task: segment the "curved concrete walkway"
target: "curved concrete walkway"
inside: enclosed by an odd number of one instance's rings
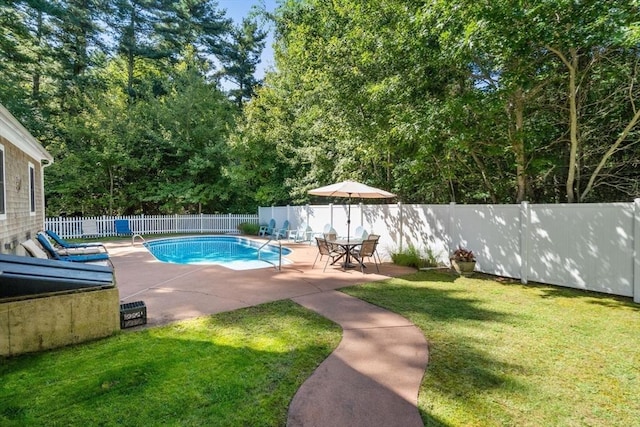
[[[329,291],[295,298],[292,300],[338,323],[344,330],[342,341],[336,349],[307,380],[297,392],[290,406],[287,425],[291,427],[302,426],[348,426],[352,427],[397,426],[407,427],[424,425],[417,408],[417,398],[420,385],[428,360],[428,350],[427,343],[421,331],[405,318],[337,291]]]
[[[417,406],[417,396],[428,358],[427,344],[420,330],[402,317],[337,291],[339,288],[411,273],[415,270],[386,263],[381,265],[379,274],[334,268],[323,271],[322,265],[312,268],[318,249],[308,245],[287,245],[296,249],[290,257],[295,263],[278,272],[272,268],[256,270],[234,271],[215,266],[165,264],[157,261],[140,245],[131,246],[130,241],[108,243],[115,269],[121,302],[145,301],[148,314],[148,327],[188,318],[228,311],[276,300],[290,299],[338,323],[344,329],[341,343],[307,380],[296,394],[289,408],[288,426],[328,426],[353,427],[400,426],[423,426]]]

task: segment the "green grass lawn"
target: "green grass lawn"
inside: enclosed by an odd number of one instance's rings
[[[412,276],[343,289],[347,293],[399,313],[420,326],[429,343],[429,363],[419,395],[419,407],[426,425],[462,426],[640,426],[640,306],[627,299],[548,286],[526,285],[480,277],[459,278],[446,273],[422,272]]]
[[[446,273],[423,272],[410,276],[348,288],[343,291],[411,318],[423,331],[429,343],[429,362],[419,396],[419,407],[426,425],[460,426],[640,426],[640,306],[626,299],[548,286],[525,285],[483,277],[459,278]],[[284,426],[289,404],[298,387],[341,340],[338,326],[290,302],[284,301],[140,331],[128,331],[107,339],[53,351],[0,360],[0,426],[57,425]]]
[[[112,426],[277,426],[285,424],[289,402],[301,384],[338,344],[341,334],[339,326],[291,302],[284,301],[135,332],[129,332],[91,343],[38,354],[0,360],[0,426],[91,426],[95,425]]]

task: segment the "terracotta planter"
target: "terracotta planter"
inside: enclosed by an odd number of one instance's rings
[[[459,275],[466,276],[473,274],[475,267],[476,261],[466,262],[462,261],[458,261],[451,259],[451,263],[452,267]]]

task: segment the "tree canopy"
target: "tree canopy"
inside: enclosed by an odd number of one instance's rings
[[[403,202],[514,203],[526,200],[537,203],[627,201],[640,196],[639,91],[640,6],[637,1],[611,3],[563,0],[430,1],[282,0],[273,14],[257,11],[235,26],[213,0],[149,1],[145,0],[45,1],[6,1],[0,5],[0,101],[41,141],[57,160],[46,172],[47,214],[253,212],[258,205],[306,203],[309,188],[351,178],[395,192]],[[275,67],[259,82],[254,74],[266,37],[263,18],[268,18],[274,30]],[[233,87],[223,90],[223,80]]]

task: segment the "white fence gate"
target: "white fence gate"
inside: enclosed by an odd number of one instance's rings
[[[518,205],[409,205],[402,204],[384,205],[352,205],[350,231],[361,225],[370,233],[380,234],[380,252],[384,256],[412,245],[420,249],[430,248],[442,262],[448,263],[448,255],[460,245],[472,250],[477,254],[477,271],[519,279],[524,283],[533,281],[630,297],[640,303],[640,198],[632,203],[590,204],[531,204],[524,202]],[[259,221],[266,224],[272,217],[280,227],[286,218],[289,222],[294,230],[306,222],[315,232],[322,232],[327,225],[335,228],[339,235],[346,235],[348,205],[330,205],[259,207]]]

